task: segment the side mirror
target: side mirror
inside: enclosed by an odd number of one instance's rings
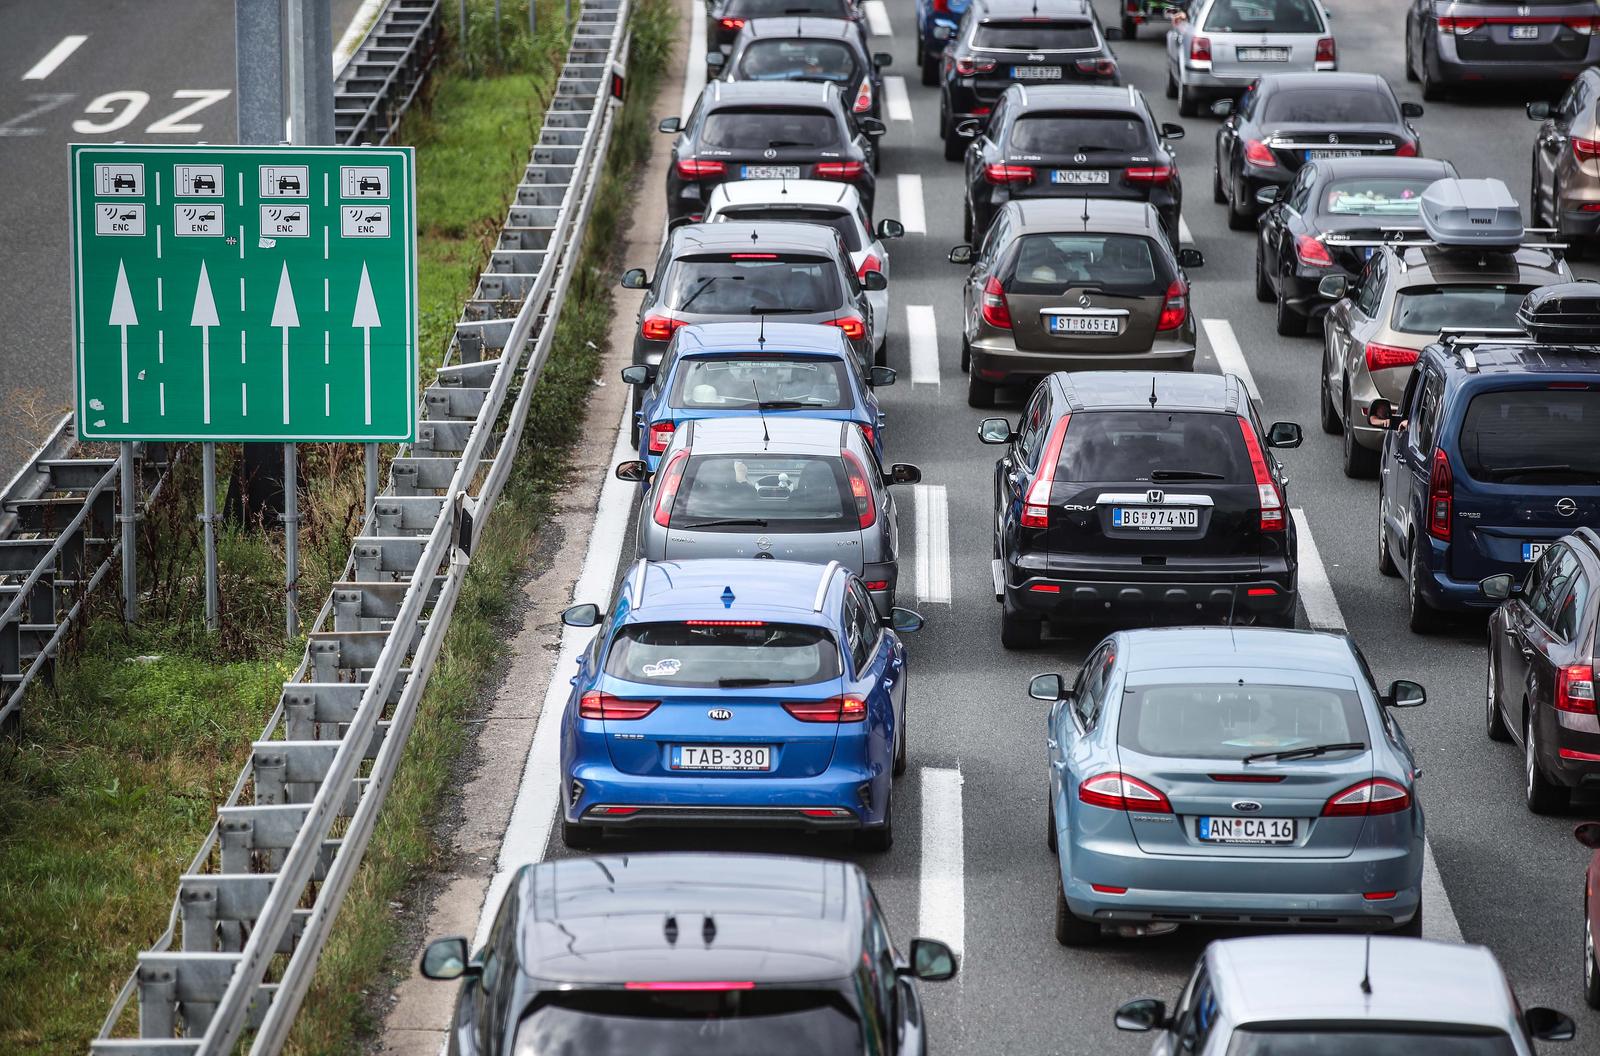
[[[961,265],[970,265],[973,260],[973,247],[969,244],[960,244],[950,250],[947,258],[951,263]]]
[[[650,471],[641,458],[631,458],[624,462],[618,462],[616,471],[618,480],[624,480],[631,484],[636,484],[643,480],[650,475]]]
[[[1107,27],[1102,31],[1105,40],[1109,42],[1120,41],[1124,39],[1124,35],[1120,27]]]
[[[955,952],[943,941],[924,938],[914,938],[910,945],[911,962],[910,971],[917,979],[927,981],[945,981],[954,977],[959,969]]]
[[[657,368],[653,365],[643,364],[634,364],[622,369],[620,373],[622,381],[626,384],[636,386],[642,386],[650,384],[655,380]]]
[[[1409,101],[1401,102],[1401,112],[1403,117],[1408,118],[1417,118],[1423,116],[1424,112],[1424,108],[1421,104]]]
[[[995,445],[1011,443],[1017,437],[1009,421],[1004,418],[990,418],[982,421],[980,425],[980,439],[982,443]]]
[[[1479,591],[1486,598],[1492,600],[1504,600],[1510,598],[1514,590],[1514,580],[1510,574],[1503,573],[1487,577],[1479,581]]]
[[[900,221],[892,219],[879,220],[875,230],[876,235],[881,239],[891,239],[903,237],[906,229]]]
[[[727,57],[719,51],[711,51],[706,54],[705,59],[705,63],[709,69],[719,70],[727,63]]]
[[[968,118],[956,123],[954,130],[957,135],[964,138],[975,138],[982,130],[982,122],[975,118]]]
[[[1206,262],[1203,253],[1198,249],[1190,247],[1185,247],[1178,250],[1178,259],[1180,266],[1186,269],[1203,267]]]
[[[890,53],[884,52],[875,52],[872,56],[872,61],[875,66],[879,68],[886,68],[891,66],[893,62],[893,57]]]
[[[478,969],[470,964],[467,938],[454,936],[431,941],[424,949],[419,967],[422,975],[427,979],[446,981],[477,973]]]
[[[1600,822],[1585,822],[1574,827],[1574,838],[1581,844],[1592,849],[1600,850]]]
[[[1370,405],[1367,417],[1369,424],[1375,427],[1386,429],[1398,428],[1394,418],[1394,410],[1388,399],[1378,398]]]
[[[1529,119],[1542,121],[1547,119],[1553,114],[1553,109],[1550,103],[1546,101],[1536,101],[1526,104],[1526,112]]]
[[[861,287],[870,292],[878,292],[888,288],[888,278],[880,271],[867,271],[860,279]]]
[[[915,465],[906,463],[895,463],[890,466],[889,484],[918,484],[922,479],[920,468]]]
[[[1572,1019],[1559,1011],[1546,1007],[1536,1006],[1527,1009],[1524,1013],[1524,1023],[1531,1035],[1537,1040],[1550,1041],[1569,1041],[1575,1036],[1576,1028]]]
[[[1169,1023],[1164,1002],[1150,998],[1140,998],[1125,1003],[1115,1013],[1114,1022],[1118,1030],[1134,1032],[1147,1032],[1153,1029],[1166,1027]]]
[[[664,133],[676,133],[682,130],[682,120],[678,117],[669,117],[661,120],[658,124],[658,131]]]
[[[1159,128],[1161,138],[1172,140],[1180,139],[1184,138],[1186,132],[1183,126],[1173,123],[1162,123]]]
[[[887,126],[879,119],[868,117],[864,117],[857,120],[857,125],[861,132],[870,137],[875,138],[883,136],[887,130]]]
[[[1210,108],[1211,113],[1215,116],[1225,118],[1232,115],[1235,111],[1236,107],[1235,101],[1230,98],[1225,98],[1214,101]]]
[[[1030,697],[1034,699],[1053,703],[1064,698],[1066,694],[1065,683],[1061,676],[1056,673],[1047,673],[1034,676],[1030,681],[1028,692]]]
[[[1267,446],[1271,448],[1296,448],[1302,443],[1303,435],[1301,427],[1296,423],[1280,421],[1272,423],[1267,432]]]
[[[590,603],[583,603],[570,607],[562,612],[562,623],[568,626],[582,628],[598,626],[600,622],[600,613],[597,605]]]
[[[624,272],[620,280],[620,285],[627,289],[647,289],[650,284],[648,274],[641,268],[632,268]]]
[[[897,633],[913,633],[922,629],[925,622],[921,615],[911,610],[897,607],[891,609],[888,619],[890,625]]]
[[[874,388],[892,386],[897,378],[897,370],[886,366],[873,366],[868,373],[868,385]]]
[[[1347,296],[1349,287],[1348,277],[1341,275],[1329,275],[1322,278],[1318,285],[1318,294],[1324,299],[1336,301]]]
[[[1392,682],[1388,693],[1383,702],[1386,706],[1398,708],[1418,707],[1426,702],[1426,693],[1424,687],[1415,681],[1399,679]]]
[[[1266,185],[1257,190],[1255,198],[1258,203],[1265,206],[1270,206],[1274,204],[1278,201],[1280,194],[1280,188],[1275,185]]]

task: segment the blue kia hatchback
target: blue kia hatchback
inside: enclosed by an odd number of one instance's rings
[[[608,613],[593,604],[577,604],[562,613],[567,626],[600,627],[594,645],[582,654],[562,723],[561,785],[564,839],[572,849],[594,848],[607,828],[734,825],[854,830],[864,848],[886,851],[892,842],[892,779],[906,768],[907,655],[899,634],[920,629],[922,617],[901,608],[880,619],[863,583],[839,563],[703,559],[679,562],[638,562],[624,580]]]
[[[622,368],[622,380],[643,390],[635,427],[640,456],[653,474],[677,427],[689,420],[793,413],[812,418],[859,423],[873,451],[881,462],[884,417],[873,389],[893,384],[897,374],[892,368],[862,364],[841,328],[822,324],[762,322],[729,322],[683,326],[676,331],[659,367],[641,364]]]
[[[1422,352],[1397,409],[1381,398],[1367,410],[1370,424],[1387,428],[1381,456],[1377,563],[1381,572],[1406,579],[1410,627],[1424,633],[1438,625],[1440,611],[1490,608],[1497,604],[1477,588],[1481,579],[1506,572],[1518,581],[1544,550],[1580,526],[1600,527],[1600,284],[1577,282],[1545,286],[1525,296],[1518,314],[1521,332],[1451,333]]]

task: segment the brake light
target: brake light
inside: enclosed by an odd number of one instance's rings
[[[1336,47],[1334,38],[1330,36],[1317,39],[1314,60],[1317,63],[1335,64],[1336,60]]]
[[[1108,772],[1087,779],[1080,784],[1078,794],[1081,802],[1110,809],[1118,809],[1148,813],[1173,813],[1170,803],[1164,794],[1138,779],[1119,772]]]
[[[1322,811],[1323,817],[1348,817],[1384,815],[1404,812],[1411,808],[1411,796],[1409,790],[1393,781],[1381,777],[1360,782],[1330,797]]]
[[[1281,493],[1272,477],[1258,439],[1252,426],[1245,416],[1238,416],[1238,421],[1251,464],[1260,503],[1259,530],[1263,532],[1279,532],[1285,529],[1285,514]]]
[[[1063,416],[1055,423],[1042,455],[1038,474],[1030,485],[1025,496],[1020,521],[1022,527],[1047,528],[1048,524],[1053,477],[1070,419],[1069,414]]]
[[[867,273],[872,272],[882,272],[882,260],[872,253],[868,253],[858,268],[857,272],[858,280],[864,280]]]
[[[1250,163],[1259,167],[1266,168],[1276,167],[1277,161],[1270,148],[1262,141],[1258,139],[1251,139],[1246,142],[1245,149],[1245,159]]]
[[[821,162],[813,165],[813,177],[823,179],[852,180],[860,177],[864,167],[861,161],[838,161],[836,162]]]
[[[880,592],[888,590],[889,584],[887,580],[876,580],[872,581],[864,581],[864,586],[870,591]]]
[[[675,423],[671,421],[655,422],[650,425],[648,437],[648,451],[652,454],[661,454],[668,448],[675,431]]]
[[[729,991],[754,989],[754,981],[654,981],[640,982],[630,981],[625,984],[625,989],[630,990],[655,991]]]
[[[932,9],[935,13],[942,14],[950,14],[950,0],[933,0]]]
[[[746,19],[729,17],[724,17],[719,20],[721,28],[728,30],[737,30],[742,28],[746,24]]]
[[[865,425],[860,426],[866,442],[870,448],[876,448],[876,440],[874,427]]]
[[[677,319],[659,315],[652,315],[647,317],[642,321],[640,331],[643,338],[647,340],[660,341],[669,340],[676,329],[686,324],[686,320]]]
[[[1091,887],[1096,893],[1114,895],[1125,895],[1128,889],[1123,886],[1096,884],[1091,883]]]
[[[1109,58],[1076,60],[1075,66],[1079,73],[1099,77],[1114,77],[1117,72],[1117,66],[1114,60]]]
[[[994,163],[985,165],[984,177],[987,182],[998,185],[1017,183],[1031,183],[1035,177],[1035,171],[1031,166]]]
[[[1562,18],[1560,21],[1565,27],[1585,36],[1593,34],[1600,23],[1600,19],[1582,16]]]
[[[865,323],[859,316],[851,315],[828,320],[824,325],[835,326],[842,330],[847,338],[854,340],[860,340],[864,338],[866,333]]]
[[[1478,17],[1442,16],[1437,19],[1440,30],[1458,35],[1470,34],[1485,24],[1485,19]]]
[[[993,71],[997,64],[991,60],[986,61],[965,57],[955,59],[955,71],[960,76],[972,76],[978,73],[985,73]]]
[[[1212,61],[1211,43],[1208,37],[1195,37],[1191,41],[1188,59],[1191,68],[1204,70],[1210,69]]]
[[[781,705],[788,714],[799,721],[815,723],[836,722],[857,722],[864,721],[867,711],[865,698],[847,694],[819,701],[785,702]]]
[[[983,290],[981,302],[981,316],[985,323],[998,329],[1012,329],[1012,324],[1008,302],[1003,288],[997,278],[991,275],[987,278]]]
[[[591,690],[580,696],[579,717],[587,719],[617,721],[628,721],[641,719],[652,713],[659,705],[660,701],[624,700],[596,690]]]
[[[1592,665],[1567,665],[1558,669],[1555,704],[1556,710],[1593,715],[1597,713],[1594,680],[1594,671]]]
[[[1173,280],[1166,292],[1166,297],[1157,324],[1157,331],[1168,331],[1181,327],[1188,317],[1187,286],[1180,277]]]
[[[1418,350],[1369,342],[1365,351],[1365,362],[1369,371],[1413,366],[1417,362],[1419,355]]]
[[[855,501],[859,525],[862,529],[872,526],[876,517],[876,506],[866,478],[865,468],[853,453],[847,450],[841,451],[852,495]]]
[[[1173,170],[1170,166],[1150,166],[1146,167],[1134,167],[1126,170],[1126,177],[1129,182],[1134,183],[1166,184],[1170,182]]]
[[[1575,136],[1570,138],[1570,142],[1575,160],[1582,162],[1592,160],[1600,156],[1600,140],[1589,139]]]
[[[1451,518],[1453,503],[1453,474],[1448,457],[1441,447],[1435,451],[1430,473],[1428,509],[1428,533],[1441,541],[1449,541],[1451,532]]]
[[[1413,141],[1407,140],[1402,140],[1396,147],[1394,151],[1394,156],[1399,157],[1413,157],[1417,156],[1418,152],[1417,146]]]
[[[764,620],[726,620],[690,619],[683,622],[687,626],[730,627],[761,627],[766,625]]]
[[[733,253],[729,255],[729,260],[778,260],[778,255],[774,253]]]
[[[653,518],[656,524],[662,527],[669,525],[672,506],[681,481],[687,459],[687,452],[681,450],[669,461],[656,485],[656,500]]]
[[[709,177],[715,177],[725,175],[726,165],[723,161],[691,158],[677,160],[676,171],[681,178],[694,180]]]
[[[1333,266],[1333,261],[1325,245],[1318,239],[1309,235],[1299,235],[1296,239],[1295,246],[1298,258],[1303,265],[1315,267],[1329,267]]]
[[[863,113],[869,111],[873,102],[873,92],[870,78],[864,78],[859,87],[851,109],[856,113]]]

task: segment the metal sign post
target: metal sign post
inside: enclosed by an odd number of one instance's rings
[[[122,580],[125,621],[131,624],[137,620],[138,603],[136,533],[137,517],[134,443],[124,441],[120,446],[120,464],[119,474],[120,490],[118,519],[120,523]]]
[[[210,442],[202,443],[203,465],[203,512],[201,519],[203,526],[205,577],[205,617],[207,630],[214,631],[219,628],[219,593],[217,579],[217,554],[215,528],[217,518],[216,501],[216,445]]]
[[[298,559],[299,553],[298,538],[299,524],[297,456],[297,447],[293,442],[284,444],[284,476],[285,482],[283,523],[285,527],[286,553],[286,636],[293,639],[298,631]]]

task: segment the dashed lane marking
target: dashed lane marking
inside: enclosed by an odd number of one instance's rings
[[[937,333],[934,308],[930,305],[906,305],[905,309],[912,383],[938,385],[940,380]]]
[[[1202,325],[1218,364],[1222,371],[1239,376],[1244,383],[1249,394],[1257,403],[1261,403],[1261,395],[1230,323],[1225,319],[1208,319],[1202,319]]]
[[[904,77],[896,75],[889,75],[884,77],[885,108],[890,120],[910,122],[914,119]]]
[[[921,796],[921,877],[918,934],[946,941],[959,955],[964,949],[964,835],[961,773],[958,769],[925,767],[920,770]]]
[[[893,29],[887,11],[886,4],[881,0],[864,0],[862,5],[870,31],[873,36],[893,36]]]
[[[87,39],[87,35],[67,35],[22,76],[22,80],[42,80],[48,77],[78,49]]]
[[[914,485],[916,557],[916,596],[920,602],[950,603],[951,599],[951,578],[947,491],[944,485]]]
[[[927,225],[924,206],[922,177],[917,173],[903,173],[896,176],[899,219],[907,233],[927,234]]]

